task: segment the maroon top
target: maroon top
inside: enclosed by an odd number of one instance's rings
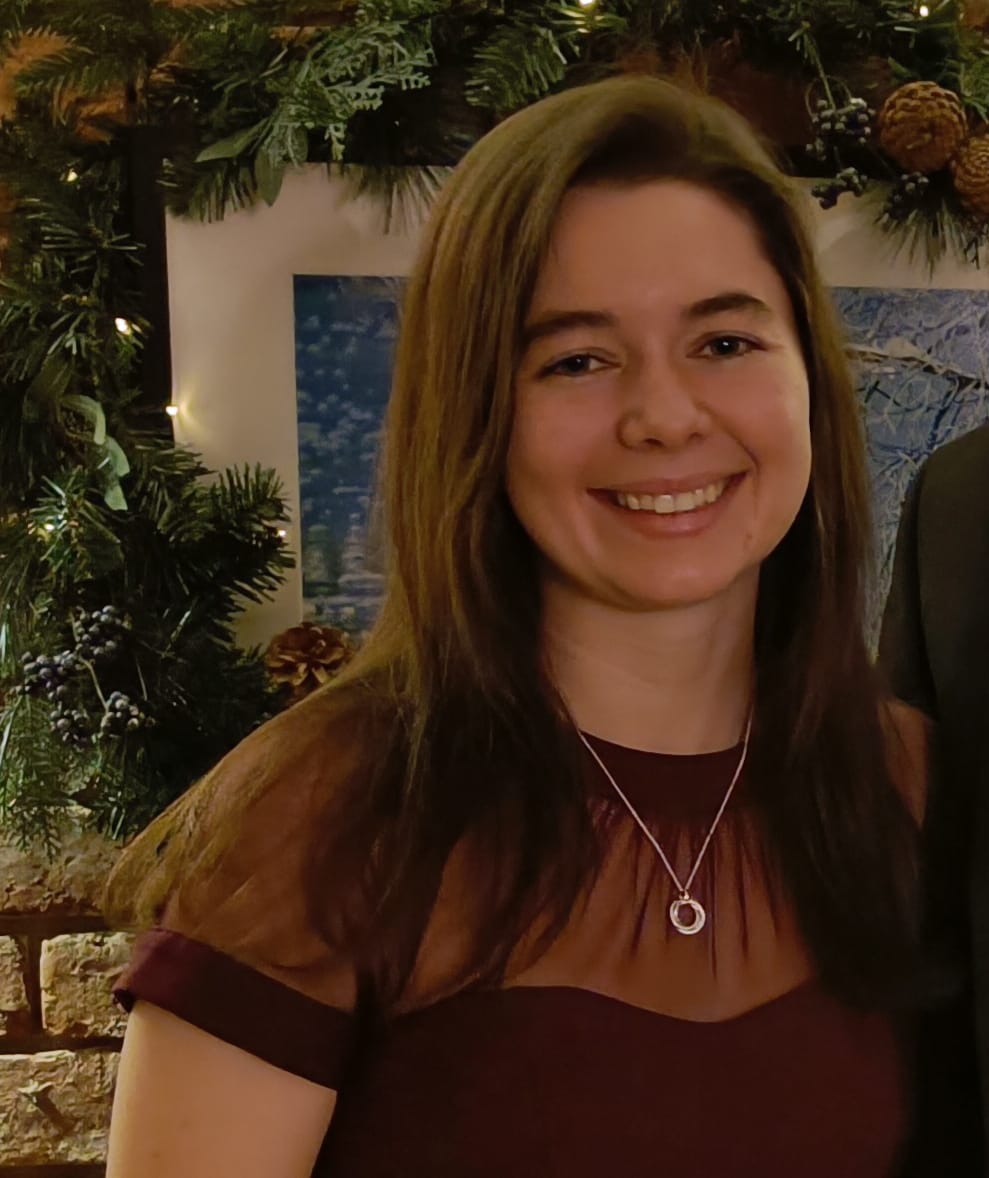
[[[115,993],[126,1007],[143,998],[285,1070],[338,1090],[337,1108],[313,1175],[323,1178],[584,1178],[888,1178],[904,1135],[904,1076],[900,1050],[890,1019],[845,1008],[818,985],[790,909],[759,857],[757,826],[741,788],[712,844],[693,892],[708,910],[709,924],[699,935],[684,938],[668,925],[670,887],[664,867],[622,804],[588,760],[591,803],[608,848],[602,870],[562,936],[539,960],[513,972],[504,988],[442,993],[443,963],[454,951],[462,865],[452,860],[406,1001],[383,1019],[362,1019],[344,962],[317,956],[310,930],[294,928],[296,908],[283,888],[286,842],[272,848],[280,868],[269,876],[256,838],[273,827],[262,813],[245,857],[176,901],[160,928],[143,937]],[[738,749],[692,757],[640,752],[595,740],[595,747],[682,874],[691,861],[737,764]]]

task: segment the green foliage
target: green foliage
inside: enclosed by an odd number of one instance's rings
[[[159,811],[273,709],[273,697],[257,652],[237,649],[231,625],[245,600],[258,601],[276,588],[291,562],[277,528],[287,512],[275,474],[259,469],[229,470],[213,481],[194,456],[160,439],[128,438],[132,468],[125,478],[127,509],[108,506],[91,472],[77,465],[60,483],[46,478],[22,510],[9,513],[0,527],[0,622],[6,638],[0,660],[0,684],[6,696],[0,715],[0,820],[17,833],[52,834],[61,808],[70,803],[86,805],[95,824],[115,835],[130,833]],[[23,657],[74,649],[74,618],[111,604],[130,622],[123,653],[77,678],[70,703],[85,714],[88,739],[79,747],[63,744],[51,725],[59,714],[54,700],[23,696]],[[154,725],[121,736],[101,736],[100,725],[114,691],[136,702]]]
[[[957,0],[931,0],[929,17],[921,18],[915,0],[600,0],[356,0],[316,3],[300,0],[245,0],[237,4],[179,6],[146,0],[0,0],[0,29],[49,29],[72,38],[72,47],[23,71],[17,82],[25,101],[36,104],[77,90],[125,87],[133,118],[160,128],[165,144],[160,179],[173,211],[210,220],[260,199],[275,201],[287,170],[309,160],[346,168],[357,178],[359,190],[379,193],[390,210],[419,195],[406,169],[449,166],[497,120],[552,91],[608,74],[625,52],[648,49],[669,65],[720,53],[828,94],[874,88],[884,62],[896,78],[928,78],[958,90],[976,119],[989,111],[989,74],[984,37],[963,27]],[[875,153],[854,163],[878,179],[889,175],[889,164]],[[952,218],[956,211],[949,201],[937,216]]]
[[[626,29],[628,23],[620,15],[564,5],[538,5],[520,9],[498,24],[475,49],[465,90],[466,101],[489,109],[499,116],[503,116],[545,96],[560,85],[573,65],[590,59],[592,50],[606,33],[616,37]]]
[[[353,24],[318,35],[305,48],[294,54],[289,44],[272,55],[269,42],[266,67],[261,71],[261,92],[257,97],[264,116],[240,127],[202,150],[196,158],[198,163],[232,160],[247,154],[252,155],[254,189],[270,205],[277,197],[286,168],[304,164],[310,156],[310,137],[319,135],[327,146],[330,160],[343,161],[347,126],[356,113],[377,110],[387,89],[406,91],[429,85],[428,68],[434,63],[427,25],[417,23],[418,6],[406,4],[407,19],[382,19],[382,4],[358,4]],[[221,93],[234,94],[240,90],[241,79],[234,73],[219,78]]]
[[[16,119],[0,120],[0,183],[16,202],[14,231],[0,271],[0,652],[0,825],[20,839],[56,844],[66,807],[83,807],[93,825],[116,836],[131,833],[147,822],[271,711],[275,702],[258,652],[239,650],[232,625],[244,601],[259,601],[277,587],[291,561],[279,532],[287,507],[276,475],[261,469],[229,470],[213,478],[195,455],[173,445],[162,410],[142,404],[141,359],[150,328],[143,313],[142,254],[130,234],[128,174],[132,128],[119,126],[108,140],[81,135],[71,116],[74,91],[124,86],[131,98],[128,109],[137,122],[161,119],[152,77],[180,38],[220,18],[221,11],[175,9],[139,0],[74,4],[0,1],[0,59],[15,46],[18,31],[53,31],[73,37],[73,46],[24,69],[16,79],[21,99]],[[80,659],[59,691],[31,687],[24,659],[79,649],[81,619],[108,606],[116,607],[127,627],[114,654]],[[113,728],[114,702],[125,698],[137,712],[134,725]]]

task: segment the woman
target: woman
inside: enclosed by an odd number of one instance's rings
[[[649,1175],[879,1178],[892,1172],[904,1138],[906,1091],[897,1016],[914,966],[914,728],[882,700],[861,633],[869,509],[856,400],[794,195],[749,129],[727,109],[654,80],[619,80],[557,95],[509,119],[471,151],[440,197],[407,292],[386,434],[385,493],[392,571],[379,626],[342,680],[257,732],[137,840],[110,881],[109,915],[153,922],[117,992],[133,1010],[124,1047],[110,1149],[109,1178],[239,1178]]]

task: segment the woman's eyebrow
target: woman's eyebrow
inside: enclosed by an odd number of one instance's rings
[[[600,311],[574,309],[566,311],[548,311],[524,326],[521,341],[522,349],[525,350],[538,340],[577,327],[612,327],[616,325],[616,317],[609,313]]]
[[[728,311],[740,310],[753,312],[761,316],[773,317],[774,313],[770,306],[757,296],[743,290],[734,290],[720,293],[698,301],[684,309],[682,317],[688,320],[697,320]]]
[[[521,341],[522,351],[528,348],[536,341],[576,327],[614,327],[618,321],[614,315],[605,311],[585,309],[574,309],[565,311],[547,311],[528,323],[523,330]],[[772,317],[774,312],[763,300],[748,292],[738,290],[723,292],[692,303],[682,311],[682,318],[691,321],[706,318],[728,311],[739,310],[753,312],[761,316]]]

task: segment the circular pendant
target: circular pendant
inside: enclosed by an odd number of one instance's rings
[[[669,909],[670,920],[677,931],[684,935],[694,935],[700,932],[706,923],[706,912],[701,904],[688,896],[682,896],[672,902]],[[688,909],[690,914],[689,920],[684,920],[683,909]]]

